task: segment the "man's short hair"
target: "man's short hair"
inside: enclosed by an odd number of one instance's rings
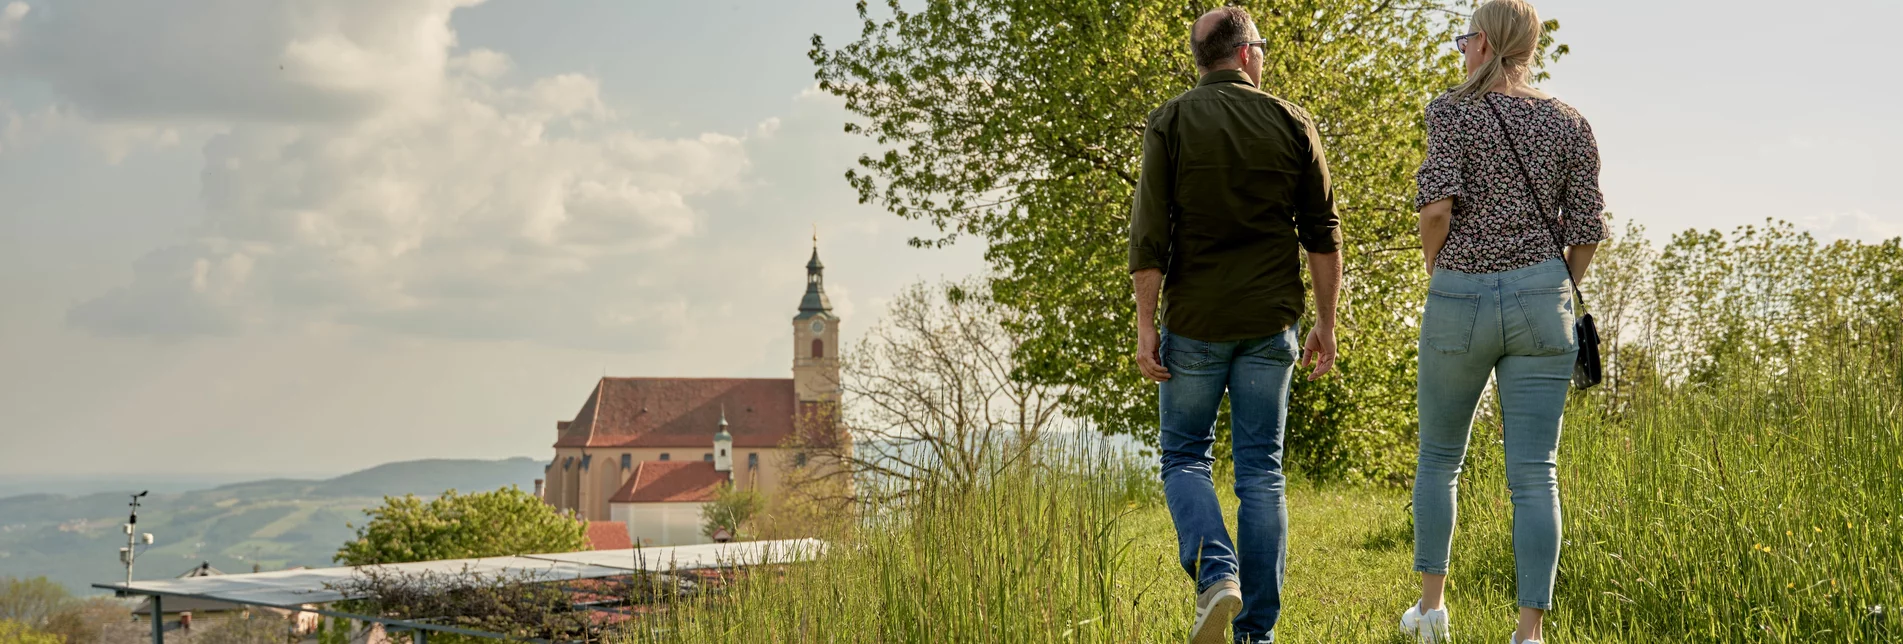
[[[1254,31],[1252,18],[1244,8],[1236,6],[1225,6],[1211,12],[1219,14],[1207,32],[1198,39],[1194,23],[1191,30],[1191,50],[1197,65],[1205,69],[1213,67],[1234,54],[1236,43],[1252,39]]]

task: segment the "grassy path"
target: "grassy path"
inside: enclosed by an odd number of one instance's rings
[[[1398,615],[1416,599],[1417,582],[1412,570],[1412,536],[1404,491],[1374,488],[1298,486],[1290,492],[1289,576],[1284,591],[1285,609],[1277,632],[1279,642],[1400,642],[1395,625]],[[1155,576],[1159,583],[1145,591],[1162,595],[1150,611],[1154,619],[1175,624],[1175,630],[1186,630],[1190,614],[1190,583],[1175,562],[1173,530],[1165,507],[1155,506],[1127,518],[1127,537],[1134,540],[1130,564]],[[1452,588],[1449,595],[1465,642],[1497,643],[1513,630],[1514,598],[1498,589]],[[1234,498],[1224,493],[1225,511],[1233,530]]]

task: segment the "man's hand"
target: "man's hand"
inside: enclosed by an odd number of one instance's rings
[[[1314,366],[1314,370],[1307,379],[1313,381],[1331,372],[1337,356],[1337,349],[1334,324],[1327,324],[1318,324],[1312,329],[1305,342],[1301,362],[1302,367]]]
[[[1137,326],[1138,336],[1137,363],[1143,375],[1157,383],[1170,379],[1169,371],[1161,364],[1159,331],[1156,322],[1156,310],[1163,277],[1160,269],[1149,268],[1132,272],[1133,288],[1137,303]]]
[[[1137,363],[1143,375],[1147,378],[1159,383],[1168,380],[1171,376],[1167,368],[1161,364],[1160,350],[1160,338],[1158,330],[1154,326],[1140,327],[1138,333]]]

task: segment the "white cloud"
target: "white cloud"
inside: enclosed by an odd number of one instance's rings
[[[146,118],[260,120],[289,122],[350,120],[404,103],[426,103],[443,90],[445,70],[456,36],[449,26],[450,12],[482,0],[334,0],[325,2],[182,0],[163,2],[132,0],[79,0],[63,3],[44,19],[10,32],[15,46],[0,70],[40,78],[87,116],[123,119]],[[17,15],[1,25],[19,24]]]
[[[48,140],[73,139],[98,150],[110,163],[117,164],[134,151],[143,148],[161,148],[179,144],[182,138],[179,128],[170,125],[123,121],[107,122],[91,122],[63,106],[49,105],[27,112],[22,112],[0,102],[0,154],[19,154],[43,144]]]
[[[513,60],[505,54],[484,48],[469,50],[466,54],[449,59],[449,68],[453,71],[466,72],[479,78],[493,79],[501,76],[513,68]]]
[[[31,7],[23,1],[16,0],[5,5],[4,9],[0,9],[0,44],[6,44],[11,42],[25,16],[29,13]]]
[[[704,230],[694,199],[740,189],[751,165],[745,138],[714,133],[688,138],[656,138],[639,134],[604,105],[597,79],[573,73],[508,83],[509,57],[484,49],[448,56],[455,35],[445,25],[454,2],[411,2],[408,10],[354,5],[355,15],[338,9],[310,10],[284,37],[303,91],[348,98],[355,109],[313,118],[294,109],[246,120],[272,104],[172,103],[224,128],[205,143],[201,193],[204,218],[188,241],[155,251],[138,263],[132,283],[71,308],[68,323],[99,333],[166,336],[234,333],[261,326],[359,325],[409,333],[631,349],[664,341],[689,325],[686,300],[651,275],[691,271],[695,260],[680,244]],[[121,128],[127,140],[176,141],[177,131],[157,125],[185,117],[171,113],[93,123],[100,128]],[[361,29],[411,33],[438,51],[341,37],[394,15],[409,17],[408,26]]]
[[[755,134],[761,138],[769,137],[776,133],[781,127],[781,122],[779,118],[775,117],[771,117],[758,124],[755,128]]]

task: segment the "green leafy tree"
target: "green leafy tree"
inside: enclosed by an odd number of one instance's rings
[[[1146,113],[1197,81],[1187,46],[1189,22],[1214,4],[1088,0],[1058,3],[1023,0],[933,0],[913,11],[892,0],[877,17],[860,1],[863,30],[854,42],[831,48],[815,35],[810,53],[821,88],[843,99],[856,121],[845,126],[882,146],[846,175],[862,202],[879,204],[900,217],[933,223],[942,234],[912,244],[935,248],[972,235],[985,242],[996,301],[1021,312],[1014,322],[1023,333],[1017,378],[1067,389],[1066,411],[1110,433],[1129,434],[1154,444],[1156,387],[1139,376],[1133,361],[1135,323],[1126,263],[1128,213]],[[1411,473],[1415,330],[1425,277],[1418,266],[1412,174],[1424,150],[1423,107],[1432,97],[1463,78],[1450,39],[1465,28],[1462,4],[1440,0],[1399,3],[1388,0],[1245,1],[1268,42],[1264,89],[1303,106],[1316,116],[1329,155],[1345,237],[1346,281],[1339,321],[1340,377],[1295,386],[1288,440],[1293,465],[1317,476],[1401,480]],[[1548,37],[1541,43],[1541,63],[1565,51]]]
[[[513,487],[464,495],[451,490],[440,497],[425,501],[412,495],[385,498],[384,506],[364,510],[371,520],[357,529],[357,538],[343,545],[333,558],[346,566],[536,553],[567,552],[589,549],[585,523],[566,516],[541,500]]]
[[[702,530],[704,535],[711,538],[717,531],[724,529],[736,539],[741,537],[743,528],[749,528],[752,521],[766,506],[766,498],[755,489],[741,490],[730,484],[724,484],[716,492],[715,499],[704,506],[703,513],[704,520]]]

